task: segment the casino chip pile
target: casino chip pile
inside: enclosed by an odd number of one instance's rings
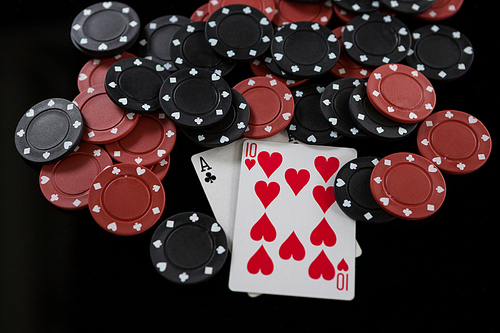
[[[418,152],[395,152],[385,157],[363,156],[346,163],[335,177],[334,190],[339,207],[352,219],[368,223],[382,223],[396,219],[413,220],[430,217],[443,204],[447,189],[442,172],[457,175],[473,172],[487,162],[491,149],[491,139],[487,129],[475,116],[459,110],[435,110],[437,94],[431,82],[461,79],[473,63],[474,51],[467,37],[455,29],[437,22],[455,15],[464,0],[366,1],[337,0],[331,1],[242,0],[240,4],[220,0],[209,2],[194,11],[190,17],[168,12],[143,26],[135,9],[118,2],[97,3],[82,10],[75,18],[70,28],[71,41],[76,48],[91,58],[82,68],[76,80],[80,93],[72,98],[48,98],[29,108],[20,119],[15,134],[15,145],[20,155],[29,163],[40,164],[40,190],[51,204],[66,210],[88,209],[96,223],[106,231],[116,235],[131,236],[156,227],[150,246],[151,258],[156,270],[167,279],[182,284],[200,282],[216,274],[224,264],[228,253],[227,239],[223,229],[212,217],[196,212],[184,212],[162,219],[167,184],[161,183],[170,166],[170,156],[180,131],[195,144],[208,148],[224,146],[241,138],[266,139],[286,130],[290,137],[308,145],[333,145],[344,137],[362,140],[404,140],[416,131]],[[235,83],[230,75],[245,62],[253,75]],[[422,20],[422,26],[412,32],[404,23],[405,14]],[[334,13],[345,25],[332,27]],[[127,52],[133,47],[137,48],[137,55]]]

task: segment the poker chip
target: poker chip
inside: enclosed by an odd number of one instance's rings
[[[327,25],[333,14],[332,4],[331,1],[319,1],[306,3],[302,2],[295,2],[284,0],[275,0],[275,8],[276,6],[275,14],[273,18],[273,22],[276,26],[280,26],[294,22],[305,21],[315,22],[323,25]]]
[[[270,137],[280,132],[286,128],[292,119],[294,112],[294,102],[293,97],[289,89],[277,79],[259,76],[246,79],[240,82],[233,87],[238,92],[243,95],[248,104],[250,111],[250,118],[248,127],[243,136],[247,138],[253,138],[258,139]]]
[[[379,162],[379,158],[371,156],[359,157],[348,162],[343,165],[338,172],[335,179],[334,194],[339,207],[344,213],[356,221],[374,223],[379,223],[388,222],[396,218],[389,214],[380,207],[373,197],[370,187],[370,178],[374,168]]]
[[[139,36],[140,30],[140,22],[139,17],[134,9],[123,3],[117,2],[101,2],[92,5],[80,12],[75,18],[71,26],[71,41],[79,50],[92,57],[100,58],[113,56],[124,52],[134,45]]]
[[[176,139],[176,128],[173,122],[168,119],[163,113],[157,113],[148,115],[141,115],[134,129],[127,135],[120,140],[105,145],[105,148],[113,159],[122,163],[129,163],[148,166],[158,163],[169,155],[175,145]]]
[[[226,116],[231,105],[232,96],[230,88],[226,81],[218,74],[207,69],[199,68],[187,68],[178,71],[169,76],[163,84],[160,90],[160,104],[162,109],[165,113],[174,123],[184,127],[199,128],[204,128],[212,126],[221,121]]]
[[[105,81],[105,85],[106,91],[110,99],[116,104],[125,110],[142,114],[154,113],[160,111],[159,92],[160,88],[164,80],[171,74],[161,65],[153,61],[142,58],[127,58],[119,61],[109,68],[106,74]]]
[[[88,88],[75,97],[74,102],[79,108],[82,114],[84,122],[84,131],[82,140],[89,143],[100,144],[105,144],[119,140],[131,132],[139,120],[139,116],[132,112],[128,112],[124,110],[111,101],[106,92],[104,85],[98,85]]]
[[[208,19],[210,15],[209,8],[209,3],[207,2],[199,7],[194,11],[190,17],[191,21],[195,22],[199,22],[203,21],[204,23]]]
[[[222,76],[226,75],[235,67],[236,63],[222,58],[214,52],[205,37],[205,22],[192,22],[180,27],[172,37],[172,44],[170,48],[170,52],[172,60],[178,69],[191,68],[195,67],[208,69],[212,71],[217,71]]]
[[[201,146],[208,147],[214,147],[226,145],[240,138],[247,128],[250,116],[250,111],[247,102],[241,94],[235,90],[231,88],[232,98],[232,103],[227,115],[220,122],[215,125],[205,129],[200,129],[184,128],[183,133],[190,139]]]
[[[430,8],[434,4],[435,0],[379,0],[382,4],[397,13],[406,14],[416,14],[424,12]]]
[[[169,281],[181,284],[193,284],[208,280],[217,274],[223,266],[228,255],[227,239],[224,231],[219,223],[210,216],[197,212],[184,212],[172,216],[163,221],[157,228],[151,240],[150,249],[151,260],[157,272]]]
[[[490,155],[491,151],[491,138],[489,133],[485,126],[475,117],[467,113],[454,110],[445,110],[434,113],[424,120],[420,126],[417,135],[418,150],[425,157],[434,162],[441,171],[452,174],[466,174],[474,171],[480,168],[486,162]]]
[[[349,109],[349,101],[352,90],[359,86],[363,85],[364,81],[356,78],[342,78],[334,81],[327,85],[321,95],[320,106],[320,111],[331,127],[346,137],[355,138],[367,138],[366,134],[360,130],[352,119]]]
[[[340,47],[337,38],[330,29],[320,24],[304,21],[283,26],[275,35],[271,44],[271,53],[277,65],[286,73],[298,78],[308,78],[320,76],[331,70],[336,63],[340,52]]]
[[[175,71],[177,68],[171,58],[171,44],[172,38],[176,31],[182,26],[191,22],[190,18],[180,15],[164,15],[153,20],[144,26],[141,37],[138,44],[138,51],[141,56],[145,58],[156,62],[162,65],[169,71]]]
[[[31,107],[23,116],[18,123],[15,132],[15,146],[21,156],[26,160],[34,163],[43,164],[48,164],[63,158],[72,152],[82,138],[84,130],[83,118],[81,113],[77,106],[71,101],[61,98],[50,98],[42,101]]]
[[[366,81],[363,85],[359,85],[352,90],[349,101],[349,109],[351,116],[351,118],[364,133],[378,139],[391,140],[396,140],[408,137],[417,127],[419,123],[407,124],[394,121],[386,117],[374,108],[367,95],[366,88]]]
[[[167,174],[170,167],[170,153],[169,155],[156,164],[149,166],[149,168],[158,178],[161,182],[164,179]]]
[[[165,195],[164,188],[160,180],[148,168],[139,166],[135,164],[119,163],[105,169],[98,174],[92,182],[88,196],[88,206],[91,214],[96,223],[105,230],[116,235],[127,236],[137,235],[151,228],[160,218],[163,212],[165,204]]]
[[[413,40],[411,48],[406,59],[409,65],[424,74],[427,78],[437,80],[451,80],[456,79],[464,75],[469,69],[473,61],[474,56],[474,52],[471,44],[467,37],[455,29],[444,25],[428,25],[414,30],[412,34]]]
[[[444,201],[446,193],[446,188],[445,181],[441,173],[434,163],[427,159],[419,155],[405,152],[399,152],[387,156],[380,161],[374,168],[371,174],[370,186],[373,197],[380,207],[390,214],[402,219],[409,220],[414,220],[423,219],[431,216],[440,208]]]
[[[343,137],[329,125],[322,113],[320,107],[320,99],[326,86],[319,84],[307,84],[292,91],[294,102],[294,114],[290,123],[287,128],[288,133],[298,140],[302,142],[310,144],[327,145],[335,142]]]
[[[212,14],[206,23],[206,38],[214,51],[223,58],[235,61],[246,61],[254,59],[260,56],[269,48],[273,34],[273,28],[271,23],[267,17],[261,12],[253,7],[242,5],[229,5],[219,9]]]
[[[367,91],[368,97],[373,106],[386,117],[398,122],[407,123],[415,123],[424,120],[434,109],[436,102],[436,94],[432,85],[426,77],[416,70],[408,66],[400,64],[387,64],[379,67],[373,71],[368,80],[367,85]]]
[[[372,12],[380,9],[380,5],[379,1],[369,0],[333,0],[333,3],[337,6],[345,10],[356,13],[363,13]]]
[[[250,62],[250,68],[254,76],[264,76],[275,79],[280,82],[285,84],[289,88],[296,87],[302,85],[310,79],[301,79],[299,80],[281,77],[278,75],[273,74],[265,64],[265,62],[259,58],[257,58]]]
[[[60,161],[50,164],[43,165],[40,172],[39,182],[42,193],[47,200],[54,205],[62,209],[73,210],[86,208],[88,203],[88,193],[91,185],[95,177],[104,169],[112,165],[112,160],[105,150],[96,145],[81,142],[72,153]]]
[[[335,65],[330,71],[331,74],[338,78],[344,78],[348,77],[355,78],[364,79],[368,78],[371,73],[373,69],[368,67],[363,66],[359,64],[354,61],[348,56],[346,52],[342,51],[343,47],[342,40],[343,31],[345,28],[345,26],[341,26],[336,28],[332,31],[338,39],[340,48],[340,54],[337,61]]]
[[[136,56],[128,52],[124,52],[115,56],[107,58],[95,58],[88,61],[82,68],[79,73],[77,82],[78,88],[80,92],[84,91],[91,87],[99,85],[104,85],[105,78],[107,70],[116,62],[122,59],[136,57]]]
[[[432,6],[427,10],[421,13],[415,15],[416,18],[428,21],[438,21],[446,19],[451,17],[457,13],[463,4],[464,0],[436,0]]]
[[[369,14],[366,13],[355,17],[347,24],[342,36],[344,49],[349,56],[357,62],[366,66],[376,67],[390,63],[397,63],[403,60],[411,45],[411,38],[410,31],[402,21],[388,14],[374,12]]]
[[[235,4],[245,5],[250,6],[260,11],[271,21],[275,14],[275,0],[210,0],[208,3],[208,7],[210,14],[214,13],[214,12],[222,7]]]

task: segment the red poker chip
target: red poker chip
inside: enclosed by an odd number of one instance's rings
[[[104,144],[113,142],[119,140],[131,132],[136,125],[140,116],[132,112],[128,112],[119,107],[113,102],[109,98],[103,85],[97,85],[88,88],[80,93],[74,100],[81,112],[84,120],[84,132],[82,140],[89,143],[100,144]]]
[[[371,193],[380,207],[390,214],[402,219],[409,220],[417,220],[426,218],[432,215],[440,208],[444,201],[446,193],[446,186],[443,176],[435,164],[424,157],[419,155],[405,152],[390,154],[382,159],[374,168],[371,174],[370,183]]]
[[[45,165],[41,168],[40,175],[40,186],[42,193],[47,200],[54,205],[60,208],[68,210],[75,210],[87,207],[88,201],[88,193],[93,180],[104,169],[112,165],[112,160],[105,150],[96,145],[81,142],[72,153],[63,159],[55,163]]]
[[[315,22],[323,25],[327,25],[333,14],[333,10],[331,1],[307,2],[299,2],[284,0],[274,0],[276,9],[274,17],[272,21],[276,26],[302,21],[306,21]]]
[[[210,15],[209,10],[209,5],[210,4],[206,3],[202,5],[195,10],[190,17],[191,21],[196,22],[206,22],[208,19]]]
[[[169,155],[175,145],[176,137],[176,128],[173,122],[169,118],[162,112],[153,114],[144,114],[140,116],[139,120],[133,130],[121,140],[104,145],[106,149],[112,158],[117,161],[123,163],[130,163],[148,166],[158,163]]]
[[[275,14],[275,0],[210,0],[208,3],[208,10],[210,15],[219,9],[219,8],[234,4],[247,5],[257,9],[263,13],[271,22]]]
[[[428,117],[434,109],[436,102],[436,94],[432,85],[426,77],[415,69],[405,65],[393,63],[377,67],[371,74],[368,79],[367,86],[367,93],[370,101],[376,109],[389,119],[403,123],[416,123],[421,121]]]
[[[428,21],[440,21],[451,17],[457,13],[463,4],[464,0],[436,0],[430,9],[421,13],[414,15],[416,18]]]
[[[170,153],[169,155],[156,164],[149,166],[149,168],[159,179],[161,181],[163,180],[168,172],[170,165]]]
[[[89,60],[82,68],[79,73],[77,82],[78,88],[80,92],[84,91],[93,86],[104,85],[104,82],[107,70],[116,62],[122,59],[135,57],[137,56],[127,52],[125,52],[118,55],[112,57],[104,58],[97,58]]]
[[[241,94],[245,99],[250,109],[250,120],[246,131],[244,133],[242,137],[258,139],[270,137],[280,132],[286,128],[292,119],[294,112],[294,103],[293,96],[287,86],[276,79],[262,76],[258,76],[249,78],[240,82],[232,88]]]
[[[335,65],[330,71],[331,74],[338,78],[350,78],[367,79],[374,69],[365,67],[353,61],[347,54],[347,53],[342,51],[343,46],[342,41],[342,36],[345,26],[341,26],[332,30],[333,34],[337,37],[341,50],[340,55]]]
[[[91,185],[88,197],[88,206],[92,216],[99,226],[111,233],[124,236],[136,235],[149,229],[159,220],[163,212],[165,204],[165,195],[164,188],[160,180],[148,168],[132,164],[122,163],[112,166],[104,170],[96,176]]]
[[[417,135],[418,151],[425,157],[434,162],[441,171],[452,174],[466,174],[474,171],[478,169],[486,162],[490,155],[492,146],[490,134],[484,125],[475,117],[467,113],[454,110],[444,110],[433,114],[423,121],[419,128]]]

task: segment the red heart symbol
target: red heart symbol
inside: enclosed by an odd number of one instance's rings
[[[260,241],[263,237],[265,241],[270,242],[274,241],[276,237],[276,230],[275,228],[269,219],[266,213],[254,224],[255,225],[251,228],[250,235],[253,241]]]
[[[305,249],[304,247],[294,232],[292,232],[290,236],[286,239],[280,247],[279,251],[279,255],[281,259],[286,260],[290,259],[292,257],[297,261],[303,260],[305,256]]]
[[[245,165],[247,166],[248,170],[251,170],[256,163],[257,162],[253,159],[245,159]]]
[[[337,238],[335,233],[324,217],[316,228],[311,232],[310,239],[311,243],[316,246],[320,246],[323,242],[325,246],[330,247],[334,246],[336,244]]]
[[[337,270],[340,271],[348,271],[349,269],[349,267],[344,259],[342,259],[337,266]]]
[[[266,151],[263,151],[258,154],[257,158],[260,165],[267,176],[269,178],[274,172],[280,166],[282,162],[282,156],[280,153],[276,152],[270,154]]]
[[[255,185],[255,192],[260,200],[264,206],[264,208],[267,208],[272,201],[277,197],[280,191],[280,187],[278,183],[274,182],[270,182],[268,185],[265,181],[258,181]]]
[[[296,196],[298,195],[298,194],[308,182],[310,178],[310,174],[308,170],[304,169],[302,169],[297,172],[297,170],[291,168],[286,170],[285,175],[285,179],[288,184]]]
[[[328,186],[330,187],[325,188],[319,185],[313,188],[313,196],[316,201],[319,205],[323,211],[325,213],[329,208],[335,201],[334,191],[333,186]]]
[[[322,250],[318,256],[311,264],[308,271],[309,275],[312,279],[319,279],[322,275],[325,280],[332,280],[335,275],[335,271],[334,267],[326,255],[323,250]]]
[[[264,275],[268,275],[273,272],[274,266],[272,261],[265,249],[263,245],[257,250],[257,251],[250,259],[247,264],[247,268],[248,272],[252,274],[257,274],[260,270]]]
[[[338,169],[340,164],[339,160],[335,157],[331,157],[327,160],[325,156],[319,156],[314,160],[314,164],[316,169],[320,174],[324,180],[326,183]]]

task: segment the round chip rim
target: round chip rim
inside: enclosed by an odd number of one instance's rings
[[[143,119],[150,118],[159,123],[163,130],[161,134],[162,139],[157,146],[144,152],[138,153],[132,153],[122,146],[121,140],[127,137],[127,135],[120,140],[105,144],[105,148],[113,159],[121,163],[127,163],[146,166],[150,166],[160,162],[163,159],[173,150],[177,137],[177,132],[174,123],[162,113],[157,113],[155,114],[142,115],[139,117],[138,124]],[[135,130],[132,130],[128,135],[133,134]]]
[[[126,163],[117,163],[105,169],[98,174],[92,183],[88,196],[88,207],[94,220],[101,228],[110,233],[122,236],[132,236],[142,233],[146,231],[156,224],[161,217],[165,207],[165,191],[162,183],[154,173],[146,167],[142,167],[137,165]],[[147,212],[137,219],[129,221],[120,221],[105,214],[105,208],[102,203],[102,198],[104,191],[109,183],[120,177],[133,177],[138,179],[149,188],[151,198]]]
[[[15,145],[18,152],[25,160],[39,164],[48,164],[63,158],[71,153],[80,142],[82,138],[84,130],[84,123],[82,114],[75,103],[63,98],[48,98],[36,104],[23,114],[17,125],[15,132]],[[64,139],[50,149],[46,150],[42,150],[35,147],[28,142],[27,133],[29,127],[32,121],[44,113],[44,112],[55,109],[63,112],[68,119],[68,125],[69,129]]]
[[[444,20],[453,16],[459,11],[463,4],[464,0],[448,0],[447,2],[442,4],[438,6],[437,0],[428,10],[421,13],[415,15],[415,17],[422,20],[431,21],[439,21]]]
[[[275,0],[276,4],[275,3],[276,8],[274,17],[272,22],[277,26],[281,26],[287,24],[300,21],[308,21],[318,23],[326,26],[329,22],[333,15],[333,4],[329,1],[312,1],[306,4],[305,3],[299,4],[295,2],[280,0]],[[314,6],[318,6],[317,14],[314,18],[304,17],[303,13],[300,8],[300,5]],[[286,17],[282,14],[283,10],[282,5],[287,5],[291,6],[286,10],[292,10],[292,17]]]
[[[114,103],[125,110],[141,114],[148,114],[155,113],[161,110],[160,102],[157,95],[149,100],[139,100],[134,98],[123,92],[119,83],[121,75],[129,69],[140,68],[154,73],[164,82],[170,74],[163,66],[156,62],[143,58],[138,57],[136,58],[127,58],[118,61],[110,67],[106,74],[105,81],[105,88],[108,95]],[[161,87],[157,87],[159,92]]]
[[[179,70],[169,76],[164,82],[160,89],[159,100],[163,112],[176,124],[183,127],[200,128],[209,127],[220,122],[230,109],[232,97],[230,87],[222,77],[216,73],[207,69],[194,67]],[[173,93],[179,84],[195,78],[202,79],[209,82],[217,92],[218,98],[217,105],[211,110],[202,115],[198,114],[192,114],[178,108],[173,97]]]
[[[54,182],[54,178],[59,166],[67,159],[77,154],[79,155],[83,154],[91,158],[99,169],[98,173],[113,164],[112,160],[108,153],[101,147],[90,143],[80,142],[73,152],[71,153],[65,158],[54,163],[43,165],[40,171],[39,180],[40,189],[44,197],[53,205],[62,209],[69,210],[77,210],[87,208],[88,204],[88,194],[91,184],[89,182],[87,191],[74,195],[62,192]],[[74,174],[72,178],[72,182],[78,182],[78,178],[79,174]]]
[[[405,59],[407,53],[411,45],[411,36],[409,28],[402,21],[397,18],[385,13],[374,12],[372,13],[366,13],[357,16],[347,23],[342,37],[343,43],[343,49],[351,59],[365,66],[376,67],[391,63],[397,63]],[[381,23],[389,25],[394,32],[394,35],[398,37],[398,44],[391,53],[383,55],[377,55],[369,54],[359,48],[355,41],[356,39],[356,31],[366,24],[372,23],[375,22]]]
[[[381,9],[380,3],[378,1],[368,0],[334,0],[334,4],[339,7],[349,12],[356,13],[366,13],[376,11]]]
[[[265,15],[265,14],[254,8],[246,5],[238,5],[236,4],[223,7],[214,12],[209,18],[206,23],[205,35],[213,50],[220,56],[227,59],[235,61],[248,61],[256,58],[262,55],[270,46],[274,31],[271,22]],[[243,14],[252,17],[257,23],[260,28],[260,37],[258,42],[250,47],[242,48],[234,48],[228,45],[222,40],[219,37],[218,30],[222,21],[228,17],[237,14]]]
[[[271,21],[272,21],[276,11],[275,0],[251,0],[252,4],[246,3],[244,5],[248,5],[260,11]],[[208,2],[208,7],[209,15],[213,14],[216,11],[222,7],[228,6],[224,4],[225,0],[212,0]],[[241,3],[239,4],[243,4],[245,3]]]
[[[303,97],[314,95],[319,95],[321,98],[321,90],[325,88],[325,84],[315,84],[311,83],[297,88],[292,91],[294,102],[294,115],[286,129],[289,134],[299,141],[307,144],[320,145],[327,145],[332,144],[342,139],[342,135],[330,127],[324,131],[312,131],[302,126],[297,120],[297,111],[296,113],[297,106],[301,101]],[[322,116],[319,106],[317,110],[320,116]],[[325,120],[325,124],[330,125],[326,119]],[[307,111],[312,111],[312,108]]]
[[[77,14],[71,25],[71,39],[74,45],[81,51],[93,57],[108,57],[125,52],[136,42],[139,37],[140,29],[140,20],[136,11],[131,7],[123,3],[114,1],[112,2],[101,2],[93,4],[89,6]],[[128,22],[125,29],[120,35],[113,39],[105,42],[101,41],[97,41],[84,34],[84,25],[88,18],[97,13],[111,10],[120,13]]]
[[[351,218],[357,221],[368,223],[376,223],[376,224],[389,222],[397,218],[381,208],[373,210],[368,210],[359,204],[353,199],[348,190],[349,183],[354,174],[360,170],[368,168],[372,170],[380,161],[380,157],[370,156],[364,156],[355,158],[345,163],[338,171],[334,181],[334,195],[340,209]],[[371,190],[368,183],[366,188],[371,196]],[[349,200],[349,204],[344,204],[345,200]]]
[[[436,93],[432,84],[426,77],[415,69],[409,66],[400,64],[388,64],[379,67],[374,70],[368,79],[367,84],[367,94],[373,106],[386,117],[398,122],[405,123],[416,123],[421,121],[428,117],[432,112],[436,104]],[[421,89],[423,96],[421,103],[417,108],[411,109],[406,109],[400,108],[386,101],[381,91],[381,84],[388,75],[392,75],[396,73],[407,77],[417,82]]]
[[[273,78],[280,82],[284,84],[289,88],[297,87],[309,81],[309,79],[289,79],[273,74],[265,64],[261,58],[257,58],[250,62],[250,68],[254,76],[265,76],[269,78]]]
[[[232,97],[232,105],[230,109],[237,113],[230,128],[225,131],[215,133],[213,132],[208,132],[202,129],[192,128],[184,128],[183,132],[189,139],[203,147],[212,148],[226,145],[240,138],[246,130],[250,116],[249,106],[244,98],[238,91],[231,89]],[[229,118],[229,114],[225,116]]]
[[[190,211],[176,214],[167,218],[158,225],[151,239],[150,246],[150,257],[153,265],[158,273],[169,281],[180,284],[192,284],[207,281],[218,273],[225,264],[228,254],[228,249],[227,238],[222,227],[216,220],[209,216],[199,212]],[[169,259],[164,246],[168,238],[173,231],[181,227],[200,228],[206,232],[211,238],[213,246],[213,251],[209,260],[202,265],[192,269],[184,269],[179,267]]]
[[[396,0],[379,0],[384,6],[392,10],[397,13],[406,14],[417,14],[422,13],[431,8],[435,1],[433,0],[417,0],[410,2],[400,2]]]
[[[463,33],[451,27],[440,24],[433,24],[420,27],[412,32],[412,45],[406,57],[406,60],[409,65],[425,75],[428,79],[443,81],[454,80],[466,74],[473,62],[474,56],[474,50],[470,41]],[[452,66],[444,68],[437,68],[426,65],[417,55],[418,51],[417,50],[421,41],[428,37],[438,35],[446,37],[456,43],[459,49],[461,50],[458,62]]]
[[[398,140],[408,137],[417,128],[418,123],[411,124],[398,122],[386,117],[373,107],[370,102],[366,91],[366,80],[363,84],[357,87],[351,92],[349,103],[349,109],[353,120],[366,134],[378,139],[389,140]],[[370,115],[372,113],[377,116],[385,117],[388,123],[392,122],[394,126],[384,126],[374,121]],[[371,108],[367,109],[363,106],[367,98]]]
[[[354,78],[341,78],[333,81],[326,85],[321,97],[320,109],[331,128],[336,129],[341,134],[346,137],[353,138],[366,138],[367,136],[358,126],[351,118],[349,121],[344,121],[335,107],[334,109],[335,103],[333,101],[341,90],[346,89],[353,89],[364,84],[365,80]],[[346,116],[351,117],[350,111]],[[349,105],[345,106],[349,109]]]
[[[276,33],[271,44],[271,53],[276,65],[289,75],[299,78],[310,78],[320,76],[330,71],[336,65],[340,52],[340,46],[336,35],[327,27],[315,22],[303,21],[299,21],[281,27]],[[326,51],[325,55],[319,62],[309,65],[298,64],[289,59],[284,49],[287,38],[299,31],[306,31],[318,34],[325,41]]]
[[[429,217],[436,213],[443,203],[446,195],[446,184],[443,176],[435,164],[424,157],[417,154],[406,152],[397,152],[389,155],[381,159],[379,163],[374,168],[371,175],[370,183],[370,187],[373,196],[380,207],[390,214],[405,220],[417,220]],[[403,204],[387,191],[385,187],[385,177],[390,170],[397,166],[399,167],[405,164],[414,165],[421,169],[432,183],[429,187],[432,189],[432,194],[423,203],[416,205],[407,205]]]
[[[280,110],[278,110],[277,115],[268,123],[260,125],[253,125],[249,122],[247,128],[242,137],[259,139],[270,137],[280,132],[286,128],[293,117],[294,111],[294,103],[292,94],[288,87],[280,81],[276,79],[263,76],[257,76],[248,78],[236,84],[233,88],[240,93],[244,97],[246,92],[256,88],[265,88],[271,90],[280,97]],[[250,114],[252,114],[252,107],[249,102]]]
[[[208,19],[210,15],[209,8],[209,3],[207,2],[200,6],[192,13],[190,17],[191,21],[196,22],[206,22]]]
[[[467,174],[477,170],[485,164],[491,153],[492,146],[490,133],[481,121],[475,117],[467,113],[456,110],[444,110],[432,114],[421,123],[417,135],[417,139],[418,149],[421,155],[434,162],[439,169],[446,173],[458,175]],[[467,159],[450,160],[445,156],[437,153],[433,147],[432,135],[435,128],[446,122],[459,123],[470,129],[474,134],[476,139],[474,143],[476,148],[473,154]]]
[[[170,162],[171,160],[170,155],[172,154],[168,154],[168,156],[163,159],[159,162],[148,167],[158,178],[161,181],[165,178],[167,174],[170,167]]]

